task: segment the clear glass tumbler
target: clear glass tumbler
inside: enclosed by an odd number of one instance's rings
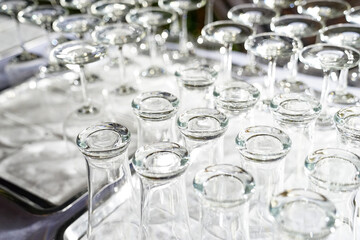
[[[135,169],[141,180],[141,239],[175,239],[188,240],[192,239],[190,234],[189,225],[189,220],[184,180],[183,176],[189,164],[189,153],[185,148],[175,143],[169,142],[161,142],[143,146],[136,151],[135,156],[132,161]]]
[[[164,141],[170,141],[175,140],[175,115],[177,111],[179,103],[178,98],[170,93],[154,91],[155,92],[146,92],[141,94],[135,98],[132,102],[132,107],[134,112],[138,119],[137,142],[138,147],[152,143]]]
[[[273,225],[267,209],[271,199],[275,193],[281,192],[284,188],[284,173],[285,157],[291,149],[291,141],[288,135],[279,129],[268,126],[254,126],[241,130],[236,138],[237,147],[241,155],[240,166],[250,172],[254,177],[257,190],[253,198],[253,203],[251,207],[250,217],[251,221],[250,225],[251,229],[250,235],[251,239],[266,239],[273,234]]]
[[[220,164],[218,165],[210,166],[198,172],[195,177],[193,183],[194,188],[198,195],[201,202],[201,237],[196,239],[207,240],[249,240],[248,214],[249,210],[249,202],[255,190],[255,183],[253,177],[247,172],[241,168],[233,165]]]
[[[339,230],[343,239],[353,239],[354,230],[353,227],[354,222],[353,221],[355,209],[352,201],[360,186],[360,158],[353,153],[343,149],[335,148],[326,148],[317,150],[308,156],[305,161],[305,168],[307,176],[309,180],[309,188],[324,195],[334,203],[338,211],[341,220],[343,224]]]
[[[328,236],[335,230],[336,220],[336,207],[332,202],[322,195],[315,192],[301,189],[291,189],[283,192],[272,198],[269,209],[271,214],[274,218],[275,222],[275,226],[277,231],[276,236],[272,239],[281,240],[323,240],[328,239]]]
[[[92,240],[99,239],[137,239],[138,229],[138,218],[136,202],[131,180],[131,174],[129,166],[127,149],[130,142],[130,134],[127,128],[117,123],[101,123],[87,128],[78,135],[76,142],[79,149],[84,156],[86,161],[88,173],[88,186],[89,190],[88,201],[88,219],[87,238]]]

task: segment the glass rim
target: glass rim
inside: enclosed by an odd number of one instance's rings
[[[211,85],[215,82],[218,75],[218,72],[212,67],[205,65],[201,65],[198,67],[187,67],[179,70],[179,69],[175,71],[175,76],[181,84],[182,84],[187,87],[205,87]],[[185,74],[189,71],[196,71],[203,72],[205,73],[204,77],[200,76],[194,76],[194,74],[188,74],[190,75]]]
[[[125,151],[126,151],[131,139],[131,135],[128,129],[124,126],[120,124],[111,122],[106,122],[102,123],[96,124],[85,129],[79,133],[76,139],[76,144],[81,152],[86,156],[93,158],[97,158],[102,159],[116,156]],[[106,146],[97,146],[97,144],[93,145],[93,144],[89,142],[90,138],[94,135],[105,131],[112,134],[117,138],[110,145]]]
[[[75,22],[76,21],[81,21],[86,20],[87,24],[88,24],[94,28],[99,25],[102,21],[102,19],[98,17],[88,14],[72,14],[74,15],[61,16],[56,20],[53,22],[52,27],[56,32],[73,33],[84,33],[87,31],[73,32],[72,28],[69,29],[58,26],[68,20]],[[94,24],[89,24],[88,20],[91,19],[94,21]]]
[[[18,12],[18,18],[20,22],[27,22],[32,23],[37,25],[41,25],[36,19],[32,19],[30,20],[24,17],[25,14],[30,12],[34,10],[51,9],[56,11],[59,13],[59,16],[61,16],[60,14],[66,15],[70,14],[68,13],[70,12],[66,9],[58,5],[54,6],[50,4],[45,4],[47,5],[40,5],[28,6],[22,10]]]
[[[360,157],[353,153],[344,149],[336,148],[325,148],[323,149],[319,149],[315,151],[306,157],[305,162],[305,171],[308,177],[312,183],[321,188],[327,190],[334,192],[346,192],[353,191],[359,188],[360,184]],[[323,176],[318,174],[317,170],[322,167],[324,160],[328,163],[335,161],[336,160],[340,160],[345,163],[351,163],[353,168],[355,168],[356,174],[350,178],[355,180],[354,181],[344,182],[334,181],[331,176]],[[338,169],[340,167],[334,164],[333,167],[334,169]],[[327,170],[329,170],[329,164],[326,164]]]
[[[308,4],[319,2],[321,3],[324,2],[324,3],[329,2],[335,2],[341,4],[339,5],[343,5],[348,9],[344,11],[351,9],[351,5],[347,2],[342,0],[307,0],[298,5],[297,8],[298,13],[303,14],[303,7],[307,5]],[[340,16],[345,15],[345,11],[344,13],[339,15]],[[321,16],[319,15],[319,17],[323,17]],[[337,15],[336,17],[338,17]]]
[[[274,13],[274,17],[278,16],[279,13],[278,10],[271,8],[268,5],[261,3],[256,4],[252,3],[246,3],[244,4],[240,4],[236,5],[231,8],[230,9],[227,14],[227,17],[233,21],[236,22],[238,22],[234,20],[236,19],[235,16],[240,16],[238,15],[234,15],[234,13],[235,11],[247,8],[251,9],[252,8],[261,8],[266,11],[272,12]]]
[[[291,148],[292,142],[290,138],[286,133],[279,129],[275,127],[262,125],[258,125],[254,126],[248,127],[237,134],[235,139],[236,147],[240,153],[246,160],[261,163],[269,163],[279,161],[283,159],[287,155]],[[282,149],[276,152],[268,153],[262,153],[256,152],[247,148],[247,142],[255,137],[260,137],[262,136],[269,136],[274,138],[278,140],[282,145]]]
[[[334,121],[338,131],[341,135],[352,138],[358,141],[360,141],[360,129],[352,128],[351,126],[347,126],[346,118],[356,116],[360,116],[360,106],[352,106],[350,107],[343,108],[336,112],[334,116]]]
[[[173,11],[173,10],[161,8],[159,7],[148,7],[144,8],[132,9],[126,14],[126,18],[125,16],[127,22],[135,23],[141,25],[138,21],[133,21],[131,17],[136,14],[150,12],[154,11],[159,12],[163,12],[168,14],[172,14],[170,18],[167,18],[167,20],[165,23],[161,24],[153,24],[155,25],[147,24],[150,26],[145,26],[145,25],[142,27],[159,27],[165,25],[170,24],[174,21],[175,21],[177,17],[176,12]]]
[[[326,40],[327,36],[326,33],[335,29],[348,28],[358,29],[358,33],[360,33],[360,26],[359,24],[351,23],[338,23],[340,24],[336,24],[325,27],[319,31],[319,34],[322,41],[327,42]],[[348,46],[352,47],[353,46],[347,45]],[[356,49],[355,46],[354,48]],[[359,37],[360,39],[360,36]]]
[[[120,0],[99,0],[101,1],[97,1],[91,4],[88,8],[90,10],[91,14],[99,16],[103,16],[99,10],[96,8],[106,6],[113,5],[117,4],[125,6],[128,9],[132,9],[130,8],[135,7],[135,2],[133,3],[127,2]],[[118,18],[118,15],[114,15],[117,16]],[[122,14],[121,16],[123,16]]]
[[[248,202],[255,191],[255,182],[253,176],[244,169],[234,165],[228,164],[219,164],[215,165],[209,166],[202,170],[196,173],[193,182],[193,186],[195,191],[201,200],[205,200],[213,206],[223,208],[229,208],[238,206]],[[237,198],[231,199],[217,199],[213,197],[208,195],[207,187],[211,184],[211,181],[219,177],[228,177],[234,180],[241,182],[243,189],[241,196],[237,196]]]

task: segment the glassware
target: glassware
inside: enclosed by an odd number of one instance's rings
[[[131,181],[131,174],[128,161],[128,154],[127,149],[130,142],[130,133],[126,127],[116,123],[100,123],[90,127],[80,132],[76,140],[77,146],[84,156],[87,164],[89,193],[88,198],[88,218],[87,239],[137,239],[139,228],[136,212],[136,201],[134,201],[134,192]]]
[[[141,94],[135,98],[132,102],[132,107],[134,112],[137,117],[138,121],[137,140],[137,146],[139,147],[157,142],[166,141],[174,141],[175,139],[174,119],[178,109],[179,101],[177,97],[169,93],[165,92],[153,91],[155,92],[146,92]]]
[[[196,239],[207,240],[226,240],[230,239],[249,240],[249,221],[248,217],[249,207],[249,203],[255,190],[255,183],[253,178],[248,172],[241,168],[233,165],[219,164],[207,167],[196,174],[193,182],[193,186],[201,202],[201,237]]]
[[[352,201],[360,186],[360,158],[352,152],[337,148],[326,148],[317,150],[306,158],[305,163],[305,168],[309,181],[309,188],[324,195],[334,203],[338,211],[339,217],[343,224],[339,230],[341,233],[343,239],[353,239],[354,224],[353,219],[355,210]]]
[[[286,177],[286,188],[291,187],[299,187],[303,188],[306,186],[305,177],[303,169],[303,162],[306,156],[312,151],[313,147],[314,126],[315,122],[321,111],[321,106],[319,101],[315,98],[309,95],[293,93],[289,93],[285,94],[281,94],[274,97],[270,104],[270,109],[276,122],[279,124],[280,128],[287,132],[292,140],[292,150],[289,154],[288,160],[285,167]]]
[[[352,23],[359,24],[360,24],[360,6],[356,6],[358,7],[354,7],[346,11],[345,12],[345,16],[347,21]]]
[[[237,23],[247,25],[251,27],[253,31],[254,36],[257,32],[257,27],[260,25],[269,24],[271,21],[271,19],[278,15],[278,12],[264,5],[252,4],[240,4],[230,9],[227,15],[229,19]],[[247,65],[237,68],[235,70],[237,76],[246,77],[250,77],[263,76],[267,74],[256,62],[255,56],[249,52],[248,54],[250,61]]]
[[[104,23],[115,23],[121,21],[129,11],[135,7],[135,4],[132,4],[131,1],[113,0],[100,0],[102,1],[97,1],[92,4],[89,8],[89,12],[93,15],[103,19]]]
[[[304,63],[317,69],[322,69],[324,76],[321,93],[320,101],[322,109],[321,113],[316,123],[319,127],[323,127],[327,128],[333,126],[333,120],[331,116],[328,111],[327,101],[329,90],[329,81],[332,75],[337,71],[342,69],[351,68],[357,65],[359,61],[360,56],[358,51],[352,48],[348,47],[338,46],[327,44],[322,44],[320,43],[307,46],[301,51],[300,56],[300,61]]]
[[[147,145],[139,148],[136,152],[132,162],[136,172],[140,176],[141,186],[141,235],[140,239],[179,239],[188,240],[192,239],[190,234],[186,195],[184,181],[184,174],[189,165],[189,153],[185,148],[175,143],[169,142],[161,142]]]
[[[327,27],[320,31],[320,37],[321,41],[330,44],[353,47],[358,50],[360,49],[360,26],[353,24],[338,24]],[[356,104],[359,100],[359,98],[347,90],[348,77],[349,69],[345,67],[339,77],[338,85],[336,90],[329,93],[329,101],[334,104],[347,105],[352,105]],[[358,66],[357,76],[360,76],[360,67]]]
[[[308,0],[301,2],[297,7],[297,9],[298,13],[303,14],[310,15],[320,21],[321,21],[325,24],[327,20],[337,18],[343,16],[345,11],[350,9],[350,5],[348,2],[340,0]]]
[[[177,120],[177,125],[185,141],[186,148],[187,148],[191,155],[191,165],[186,174],[186,185],[189,208],[189,213],[190,217],[196,220],[199,220],[199,203],[192,187],[192,180],[198,171],[210,165],[222,163],[224,154],[223,151],[223,135],[227,129],[228,121],[228,117],[217,110],[208,108],[194,108],[181,113]]]
[[[211,96],[213,85],[217,78],[218,73],[213,68],[203,65],[197,67],[193,67],[181,69],[175,72],[179,89],[180,102],[179,113],[192,108],[209,108],[213,107]]]
[[[97,1],[98,0],[60,0],[59,2],[62,7],[72,9],[78,10],[82,13],[86,13],[87,10],[89,6],[93,3]]]
[[[172,10],[178,13],[181,18],[181,31],[179,37],[179,51],[171,51],[165,54],[165,58],[174,63],[187,63],[194,59],[188,55],[190,55],[189,51],[187,21],[187,15],[189,11],[193,11],[202,8],[206,4],[206,0],[159,0],[158,4],[161,8],[168,9]]]
[[[285,15],[278,18],[273,19],[271,26],[272,31],[277,33],[291,36],[299,39],[316,36],[320,30],[324,27],[322,23],[310,16],[304,15]],[[280,89],[284,92],[302,92],[306,91],[309,87],[304,83],[300,80],[297,79],[299,55],[298,51],[291,56],[291,60],[289,64],[289,69],[291,76],[284,79],[279,82]]]
[[[177,18],[176,13],[166,10],[160,8],[150,7],[148,8],[136,9],[127,14],[126,19],[128,22],[137,24],[143,26],[147,31],[147,36],[150,54],[151,62],[152,65],[145,70],[140,73],[141,76],[145,78],[151,78],[160,77],[166,74],[165,68],[159,66],[161,65],[158,58],[158,49],[155,36],[157,31],[157,28],[163,26],[170,24]]]
[[[226,50],[224,56],[222,60],[222,69],[224,76],[224,81],[232,81],[232,59],[231,54],[233,45],[236,44],[243,43],[253,32],[251,28],[245,25],[239,24],[232,21],[226,21],[217,21],[209,24],[204,27],[201,31],[201,33],[205,40],[215,43],[222,44]]]
[[[83,102],[82,106],[74,112],[68,116],[64,123],[65,138],[69,137],[75,140],[76,135],[79,131],[78,132],[79,128],[83,128],[83,123],[92,123],[97,120],[101,116],[101,112],[99,107],[93,104],[91,100],[88,96],[87,89],[87,83],[84,71],[84,68],[86,64],[100,60],[104,56],[105,52],[105,47],[96,44],[91,42],[80,40],[76,40],[61,44],[53,49],[51,55],[55,57],[60,63],[64,64],[71,69],[75,71],[79,74],[81,83]]]
[[[20,23],[17,17],[18,13],[23,9],[25,9],[28,5],[29,7],[30,2],[25,0],[2,0],[4,1],[0,1],[0,13],[4,13],[10,16],[13,18],[16,24],[16,30],[18,41],[20,42],[20,46],[22,50],[22,52],[13,59],[10,61],[17,63],[18,63],[35,60],[41,58],[41,57],[33,53],[28,52],[25,47],[24,45],[24,41],[21,32],[20,27]]]
[[[120,83],[118,87],[106,94],[121,96],[130,94],[136,92],[136,89],[132,85],[135,81],[135,76],[130,76],[126,73],[125,63],[124,65],[123,46],[126,44],[139,42],[145,35],[144,30],[139,26],[134,24],[122,23],[117,23],[113,24],[108,24],[97,28],[92,34],[92,38],[97,42],[102,44],[116,46],[119,48],[118,54],[118,62],[120,73],[120,78],[119,76]]]
[[[334,120],[337,130],[340,147],[346,149],[360,155],[360,128],[359,124],[360,114],[360,107],[356,106],[350,106],[352,107],[347,107],[340,110],[334,115]]]
[[[277,58],[281,57],[283,58],[292,56],[295,53],[299,51],[302,47],[301,41],[295,38],[275,33],[262,33],[249,37],[245,44],[245,48],[250,52],[256,56],[263,58],[269,61],[268,68],[268,76],[264,80],[264,84],[265,88],[262,94],[262,98],[265,105],[268,105],[270,101],[274,96],[276,75],[275,73],[276,69],[276,64]]]
[[[274,218],[277,230],[277,233],[274,239],[281,240],[291,240],[295,239],[300,240],[306,240],[310,239],[325,240],[335,231],[336,223],[336,215],[337,213],[336,208],[332,202],[322,195],[312,191],[298,189],[294,189],[283,192],[272,198],[269,209],[271,214]]]

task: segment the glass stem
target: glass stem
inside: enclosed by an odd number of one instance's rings
[[[153,64],[155,60],[156,62],[157,53],[157,49],[155,36],[156,32],[156,27],[150,27],[147,29],[148,37],[148,41],[150,56],[152,63]]]
[[[122,50],[122,46],[119,46],[118,53],[118,57],[117,57],[119,68],[120,77],[120,81],[121,83],[125,83],[126,82],[125,78],[126,80],[126,76],[125,67],[124,58]]]
[[[320,101],[322,108],[322,112],[321,114],[323,115],[327,113],[327,99],[329,92],[329,83],[331,76],[331,72],[328,70],[324,70],[323,72],[324,76],[323,78],[321,94]]]
[[[268,66],[268,74],[266,82],[265,80],[265,85],[267,92],[267,99],[271,100],[272,99],[274,95],[275,83],[276,63],[276,59],[273,59],[269,61]]]
[[[291,82],[295,82],[297,77],[298,71],[298,56],[299,54],[297,52],[295,53],[291,56],[290,65],[290,71],[291,75],[289,79],[287,79]]]
[[[336,92],[341,93],[345,93],[347,89],[348,82],[347,81],[348,77],[348,73],[349,69],[347,67],[346,69],[342,69],[340,73],[339,79],[339,83],[337,88],[336,91]]]
[[[16,16],[13,16],[14,19],[16,24],[16,30],[19,42],[20,42],[20,47],[21,47],[23,52],[27,52],[24,46],[24,42],[21,32],[20,27],[20,23],[18,19],[17,20]]]
[[[90,105],[90,101],[87,94],[87,83],[85,74],[85,70],[83,65],[80,65],[79,68],[79,72],[81,87],[83,98],[84,106],[89,107]]]
[[[214,4],[214,0],[208,0],[206,5],[205,14],[205,20],[204,25],[206,25],[213,22],[213,12]]]
[[[187,11],[184,11],[182,15],[182,28],[180,38],[180,51],[185,54],[188,53],[187,43],[188,41],[187,23]]]
[[[232,49],[233,45],[230,43],[229,43],[225,45],[225,51],[223,63],[223,69],[224,73],[225,81],[231,81],[232,65],[232,57],[231,52],[232,54]]]

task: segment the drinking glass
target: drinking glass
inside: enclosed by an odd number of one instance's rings
[[[93,15],[103,19],[104,23],[115,23],[121,21],[129,11],[135,7],[135,4],[132,4],[131,1],[113,0],[100,0],[102,1],[97,1],[92,4],[89,8],[89,12]]]
[[[305,169],[309,182],[309,188],[324,195],[334,203],[338,211],[339,217],[343,224],[339,230],[341,233],[343,239],[353,239],[354,223],[353,221],[355,209],[352,201],[360,186],[360,158],[353,153],[343,149],[335,148],[326,148],[317,150],[308,156],[305,161]]]
[[[169,142],[159,142],[140,147],[136,152],[132,161],[135,171],[139,175],[141,183],[141,235],[140,239],[181,239],[188,240],[192,239],[190,234],[186,195],[184,180],[184,174],[189,165],[189,153],[187,149],[175,143]]]
[[[253,126],[241,130],[236,137],[237,148],[241,155],[240,166],[250,172],[254,177],[256,185],[256,193],[254,194],[253,201],[251,204],[250,223],[252,229],[251,233],[251,238],[264,239],[273,233],[272,226],[270,217],[268,213],[268,205],[274,194],[284,190],[284,169],[285,159],[284,159],[291,149],[292,143],[288,135],[281,130],[280,129],[268,126]]]
[[[134,9],[126,16],[126,20],[131,23],[134,23],[143,26],[147,31],[147,38],[149,47],[151,64],[153,64],[145,70],[139,74],[144,78],[152,78],[164,76],[166,72],[164,68],[159,65],[162,65],[158,60],[158,49],[155,36],[157,31],[158,27],[164,26],[172,23],[176,18],[176,13],[170,11],[155,7],[150,7],[148,8]]]
[[[8,15],[12,18],[13,18],[16,24],[16,30],[18,41],[20,42],[20,46],[22,50],[22,52],[11,60],[12,62],[17,63],[18,63],[35,60],[41,58],[40,56],[33,53],[31,53],[26,50],[20,28],[20,23],[17,17],[18,13],[23,9],[25,9],[28,5],[29,7],[30,2],[25,0],[2,0],[4,1],[0,1],[0,13],[3,13]]]
[[[322,69],[324,77],[322,84],[322,88],[321,92],[320,103],[322,107],[322,110],[320,114],[316,123],[319,127],[328,128],[333,126],[333,117],[329,114],[328,110],[327,101],[329,90],[329,82],[332,75],[336,74],[336,71],[348,68],[352,68],[358,64],[360,57],[359,52],[353,48],[328,44],[323,44],[319,43],[317,44],[310,45],[302,49],[300,56],[300,61],[304,63],[317,69]]]
[[[127,128],[119,124],[107,122],[93,125],[82,131],[78,135],[76,141],[78,148],[84,156],[86,161],[88,174],[88,188],[89,192],[88,199],[88,216],[87,239],[137,239],[139,229],[136,212],[136,205],[133,187],[131,181],[131,172],[129,166],[127,149],[130,142],[130,133]]]
[[[105,91],[106,95],[121,96],[128,95],[135,92],[136,90],[132,85],[135,81],[133,75],[132,77],[126,74],[126,68],[124,62],[123,50],[123,46],[126,44],[139,42],[145,35],[144,30],[139,26],[134,24],[122,23],[115,23],[113,24],[108,24],[103,26],[97,27],[93,33],[92,32],[92,37],[95,41],[106,45],[117,46],[119,50],[118,53],[118,62],[120,72],[119,79],[120,85],[113,90]]]
[[[86,13],[89,6],[93,3],[97,1],[98,0],[60,0],[59,2],[62,7],[71,9],[78,10],[82,13]]]
[[[360,128],[359,124],[360,114],[360,107],[356,106],[352,106],[348,107],[342,109],[335,113],[334,117],[334,121],[337,129],[337,133],[339,141],[340,147],[360,155]]]
[[[360,51],[360,26],[353,24],[336,24],[325,28],[320,31],[320,37],[321,41],[330,44],[352,47]],[[340,74],[339,79],[338,85],[336,90],[329,93],[329,101],[334,104],[347,105],[352,105],[356,104],[359,100],[359,98],[347,90],[349,68],[344,68]],[[356,76],[360,76],[360,69],[358,65],[358,70]]]
[[[347,2],[342,0],[305,0],[307,1],[302,1],[297,7],[297,9],[298,13],[303,14],[310,15],[318,20],[323,22],[324,26],[325,25],[327,20],[337,18],[343,16],[345,11],[350,9],[351,5]]]
[[[243,43],[253,32],[251,28],[245,25],[240,24],[230,21],[224,20],[226,21],[217,21],[209,24],[204,27],[201,31],[201,33],[205,40],[214,43],[222,44],[226,50],[224,56],[222,60],[222,69],[224,76],[224,81],[232,81],[232,56],[231,58],[233,44]]]
[[[316,36],[318,34],[319,30],[323,28],[323,24],[314,18],[310,16],[304,15],[285,15],[278,18],[273,19],[271,26],[272,31],[277,33],[291,36],[299,39]],[[295,52],[291,57],[289,64],[290,77],[285,78],[279,82],[280,89],[284,92],[302,92],[306,91],[309,87],[304,83],[301,80],[297,79],[298,68],[299,52]]]
[[[268,66],[268,76],[264,80],[264,84],[265,88],[262,94],[263,104],[268,105],[270,101],[274,96],[276,75],[275,73],[276,69],[276,64],[277,58],[282,57],[289,57],[299,51],[302,47],[301,41],[295,38],[280,34],[274,33],[263,33],[248,37],[245,43],[245,48],[250,52],[256,56],[260,57],[269,61]]]
[[[306,186],[305,177],[303,169],[303,162],[305,158],[313,149],[313,139],[315,122],[321,111],[321,106],[319,101],[315,98],[306,94],[289,93],[285,94],[279,94],[273,98],[270,104],[270,109],[275,120],[278,124],[280,128],[287,132],[292,140],[292,150],[289,154],[288,161],[286,161],[285,169],[286,175],[286,187],[300,187],[302,188]]]
[[[83,102],[82,106],[68,116],[64,123],[64,138],[70,137],[70,139],[75,139],[76,134],[78,133],[79,128],[83,128],[83,123],[92,123],[99,120],[102,115],[99,107],[92,103],[91,99],[88,97],[87,88],[87,83],[84,71],[85,65],[100,60],[105,54],[105,47],[95,44],[95,43],[82,40],[76,40],[61,44],[54,48],[51,53],[57,60],[79,74],[81,83]]]
[[[175,72],[179,89],[180,102],[179,113],[192,108],[209,108],[213,107],[211,96],[214,82],[216,81],[218,73],[211,67],[203,65],[197,67],[192,67],[188,68],[186,67]]]
[[[175,51],[171,51],[165,54],[165,58],[174,63],[187,63],[194,59],[190,55],[189,51],[187,21],[187,15],[189,11],[193,11],[202,8],[206,4],[206,0],[159,0],[158,4],[161,8],[168,9],[175,11],[181,18],[181,29],[179,37],[179,50]]]
[[[138,120],[137,141],[137,146],[140,147],[145,145],[163,141],[175,141],[174,128],[174,123],[175,115],[178,109],[179,101],[177,97],[169,93],[165,92],[153,91],[155,92],[148,92],[142,93],[138,96],[132,101],[132,106],[134,114],[136,115]]]
[[[292,189],[281,193],[274,197],[272,199],[269,207],[270,213],[274,218],[277,231],[276,235],[274,239],[281,240],[307,240],[311,239],[322,240],[326,239],[335,231],[337,219],[337,211],[335,206],[332,202],[322,195],[312,191],[300,189]]]
[[[196,239],[207,240],[226,240],[230,239],[249,240],[249,221],[248,217],[249,209],[249,203],[255,190],[255,183],[252,175],[243,169],[233,165],[220,164],[209,166],[197,173],[194,178],[193,182],[193,186],[201,202],[201,237]]]
[[[257,33],[257,29],[259,25],[269,24],[271,21],[271,19],[278,15],[278,12],[264,5],[252,4],[243,4],[232,7],[229,11],[227,15],[229,19],[237,23],[247,25],[251,27],[254,35]],[[242,77],[252,77],[263,76],[267,74],[257,63],[254,55],[250,52],[248,52],[249,60],[250,62],[246,65],[235,69],[236,75]]]
[[[191,155],[191,165],[186,174],[186,184],[189,207],[189,213],[190,217],[196,220],[199,220],[199,203],[192,187],[192,180],[198,171],[210,165],[221,163],[224,155],[223,150],[224,143],[223,142],[223,135],[227,129],[228,121],[228,117],[217,110],[208,108],[196,108],[194,109],[190,109],[184,112],[180,113],[180,115],[177,119],[177,125],[185,141],[186,148],[187,148]]]

